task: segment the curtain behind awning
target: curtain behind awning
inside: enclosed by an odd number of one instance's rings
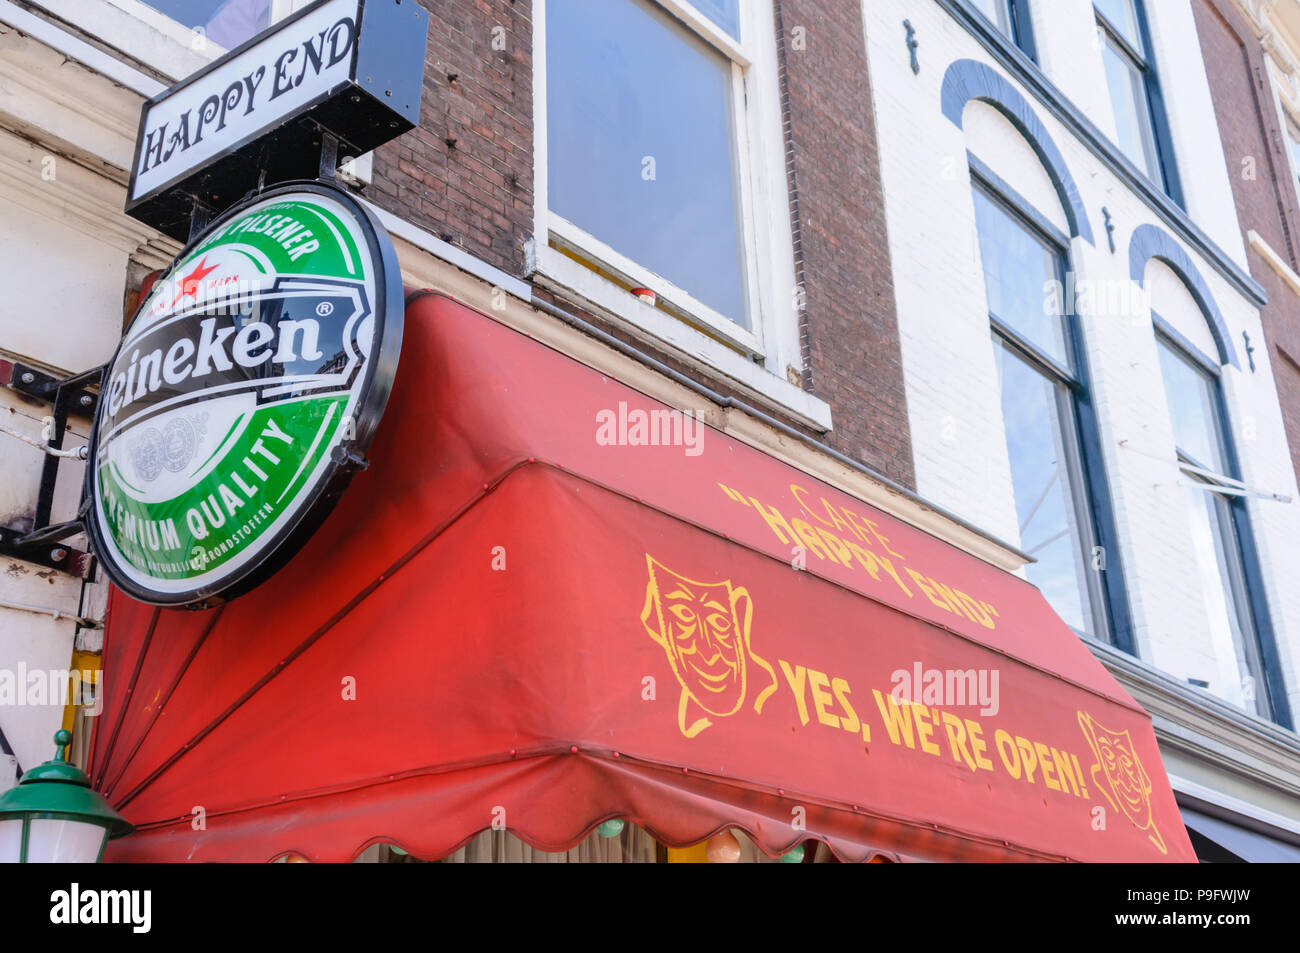
[[[729,826],[741,828],[772,856],[814,837],[848,861],[886,854],[940,860],[1194,860],[1146,715],[1028,584],[643,395],[449,299],[428,294],[410,302],[397,384],[365,470],[305,548],[261,588],[214,611],[159,610],[113,592],[106,629],[103,712],[96,722],[90,771],[94,783],[139,830],[108,848],[107,860],[265,861],[291,851],[315,860],[349,861],[372,843],[389,842],[419,857],[442,857],[495,824],[542,850],[568,850],[605,819],[624,816],[670,846],[687,846]]]

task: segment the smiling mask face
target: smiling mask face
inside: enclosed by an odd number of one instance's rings
[[[1080,711],[1078,715],[1079,723],[1096,759],[1092,772],[1094,783],[1098,785],[1103,793],[1138,829],[1147,831],[1153,843],[1164,853],[1167,849],[1154,823],[1151,801],[1152,784],[1135,751],[1131,735],[1128,730],[1119,731],[1102,726],[1087,713]]]
[[[748,612],[744,618],[744,628],[737,610],[738,603],[748,598],[744,591],[733,588],[731,582],[706,583],[687,579],[648,557],[650,577],[643,623],[664,648],[671,666],[683,689],[700,708],[718,717],[735,713],[744,702],[745,695]]]

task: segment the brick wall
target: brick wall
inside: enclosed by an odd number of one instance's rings
[[[782,0],[782,55],[788,80],[782,115],[792,167],[792,217],[806,298],[803,320],[804,385],[832,407],[834,430],[824,438],[833,446],[907,486],[914,486],[910,440],[860,10],[855,4],[821,0]],[[524,276],[523,244],[533,235],[532,3],[528,0],[420,0],[430,13],[430,37],[421,128],[376,151],[373,183],[365,191],[373,201],[512,275]],[[625,339],[629,338],[576,303],[542,295]],[[741,396],[724,379],[690,370],[692,375],[725,395]],[[671,356],[639,342],[638,346],[681,371],[688,368]],[[806,43],[791,43],[794,27],[803,27]]]
[[[373,182],[366,192],[376,203],[499,268],[516,275],[523,274],[523,243],[531,236],[533,202],[531,4],[525,0],[421,0],[431,16],[420,127],[376,151]]]
[[[915,485],[876,136],[861,12],[857,4],[816,0],[783,0],[779,5],[784,31],[790,138],[799,214],[798,235],[807,300],[805,365],[814,392],[832,405],[837,425],[832,443],[842,452],[858,457],[905,485]],[[803,49],[794,48],[790,37],[797,26],[805,29]]]
[[[1254,32],[1230,0],[1195,0],[1193,7],[1243,237],[1248,230],[1255,230],[1291,268],[1300,270],[1300,210],[1288,160],[1262,50]],[[1300,474],[1300,300],[1258,251],[1250,247],[1248,255],[1251,274],[1265,288],[1270,302],[1260,311],[1265,340],[1252,342],[1255,347],[1269,347],[1293,465]]]

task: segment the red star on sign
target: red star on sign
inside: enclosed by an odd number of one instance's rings
[[[179,288],[171,306],[173,306],[183,298],[196,294],[201,282],[207,275],[216,270],[218,266],[204,267],[206,256],[204,256],[190,274],[180,279]]]

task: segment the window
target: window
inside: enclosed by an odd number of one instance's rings
[[[1141,0],[1094,0],[1099,40],[1120,149],[1133,163],[1177,201],[1181,203],[1181,196],[1172,164],[1171,148],[1155,71],[1149,56],[1149,36]]]
[[[1216,671],[1206,673],[1196,681],[1226,702],[1268,718],[1273,717],[1259,639],[1251,611],[1237,520],[1244,517],[1240,501],[1240,484],[1229,474],[1229,452],[1217,376],[1166,336],[1157,335],[1161,371],[1171,416],[1178,459],[1184,479],[1183,495],[1201,591],[1210,628]]]
[[[1038,586],[1060,617],[1077,632],[1109,641],[1110,621],[1103,584],[1093,560],[1098,545],[1082,451],[1078,402],[1085,383],[1076,367],[1074,343],[1058,297],[1044,293],[1063,277],[1063,250],[978,184],[974,192],[976,218],[1001,394],[1002,410],[1022,549],[1037,560],[1025,567],[1028,580]]]
[[[792,300],[793,264],[775,72],[776,47],[771,5],[725,0],[536,0],[537,180],[536,271],[666,340],[678,331],[664,330],[663,320],[701,333],[686,348],[697,356],[720,344],[751,367],[757,359],[784,385],[787,364],[800,366]],[[658,300],[648,309],[635,309],[631,288],[652,289]]]
[[[547,4],[548,201],[552,213],[611,249],[673,283],[725,319],[749,328],[741,224],[733,65],[730,58],[653,3],[637,0],[561,0]]]
[[[998,30],[1031,58],[1035,58],[1028,6],[1028,0],[973,0],[974,4],[993,24]]]
[[[144,0],[148,5],[190,29],[202,29],[208,40],[226,49],[232,49],[268,27],[272,21],[273,7],[277,5],[274,0]]]
[[[1283,109],[1287,139],[1287,144],[1293,175],[1296,180],[1300,182],[1300,126],[1290,113]]]

